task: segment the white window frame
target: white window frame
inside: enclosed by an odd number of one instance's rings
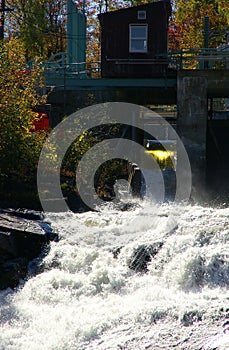
[[[133,24],[129,24],[129,52],[132,53],[147,53],[148,51],[148,24],[144,24],[134,23]],[[132,38],[132,31],[131,31],[133,27],[142,27],[146,28],[146,36],[144,37],[136,37]],[[132,49],[132,41],[134,40],[145,40],[146,42],[146,46],[145,48],[140,50]]]

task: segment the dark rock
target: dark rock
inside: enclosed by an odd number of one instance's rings
[[[116,247],[112,249],[113,257],[116,259],[120,253],[122,248],[124,247]]]
[[[17,258],[19,259],[14,259],[1,264],[0,265],[0,290],[5,289],[9,287],[11,288],[15,288],[19,283],[20,279],[26,278],[28,262],[27,259],[23,258]]]
[[[181,317],[181,322],[185,327],[186,325],[186,327],[191,325],[196,322],[198,322],[202,320],[202,313],[198,311],[188,311],[184,313],[182,319]]]
[[[155,243],[148,245],[141,245],[136,248],[133,253],[128,263],[129,268],[134,270],[137,272],[143,272],[147,271],[147,265],[158,252],[163,245],[163,242],[155,242]]]
[[[48,243],[48,235],[40,225],[36,222],[30,220],[14,217],[9,214],[0,214],[0,248],[13,258],[24,257],[32,259],[39,255],[44,245]]]
[[[51,227],[48,223],[41,220],[42,216],[38,213],[34,212],[24,211],[21,214],[19,211],[7,210],[1,210],[0,213],[0,290],[9,287],[14,288],[18,284],[20,279],[25,277],[28,267],[28,262],[39,256],[49,246],[49,242],[53,240],[57,242],[58,238],[57,233],[54,233]]]
[[[148,263],[152,260],[152,258],[156,255],[163,245],[163,242],[155,242],[155,243],[147,245],[141,245],[136,248],[133,252],[129,260],[128,261],[128,266],[129,268],[134,270],[137,272],[146,272]],[[120,253],[123,248],[123,246],[119,246],[121,247],[115,247],[111,250],[114,258],[116,259]]]
[[[139,207],[138,203],[134,202],[136,203],[132,202],[134,203],[120,203],[119,207],[118,209],[122,211],[130,211],[137,208],[138,207]]]
[[[9,209],[2,209],[1,208],[0,213],[11,214],[15,217],[18,217],[31,220],[43,220],[44,218],[44,217],[43,213],[37,212],[32,210],[24,209],[19,209],[15,210]]]
[[[40,222],[39,224],[41,228],[45,231],[47,240],[49,241],[53,241],[57,242],[59,241],[59,237],[58,234],[55,233],[48,222]]]
[[[24,257],[30,260],[38,256],[41,252],[43,248],[48,242],[46,235],[36,234],[14,230],[10,232],[0,232],[1,249],[7,253],[9,257],[13,258]]]
[[[161,320],[165,318],[166,318],[167,314],[166,311],[160,311],[156,310],[158,311],[153,312],[151,316],[151,322],[153,323],[157,323],[157,321]]]

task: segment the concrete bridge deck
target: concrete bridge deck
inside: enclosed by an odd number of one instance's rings
[[[223,98],[229,97],[229,69],[224,69],[220,70],[184,70],[178,71],[178,76],[179,78],[186,77],[205,77],[207,80],[207,96],[210,98],[222,97]]]

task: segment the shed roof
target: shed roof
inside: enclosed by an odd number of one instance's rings
[[[169,0],[158,0],[156,1],[152,1],[151,3],[147,3],[135,6],[124,8],[123,8],[116,10],[104,12],[98,15],[99,20],[107,16],[115,16],[124,13],[124,12],[133,11],[134,9],[139,10],[150,8],[152,8],[152,9],[162,3],[166,4],[169,10],[169,15],[171,15],[172,10],[171,1]]]

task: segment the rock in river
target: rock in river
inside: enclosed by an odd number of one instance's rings
[[[147,271],[147,265],[158,252],[161,248],[163,246],[163,242],[155,242],[155,243],[147,245],[141,245],[136,248],[133,253],[128,263],[129,268],[134,270],[137,272],[143,272]]]
[[[58,238],[56,234],[52,232],[52,229],[49,224],[43,221],[42,214],[36,213],[37,212],[6,210],[0,210],[0,290],[9,287],[13,288],[17,286],[21,278],[25,278],[28,270],[28,265],[29,261],[39,256],[51,240],[57,240]]]

